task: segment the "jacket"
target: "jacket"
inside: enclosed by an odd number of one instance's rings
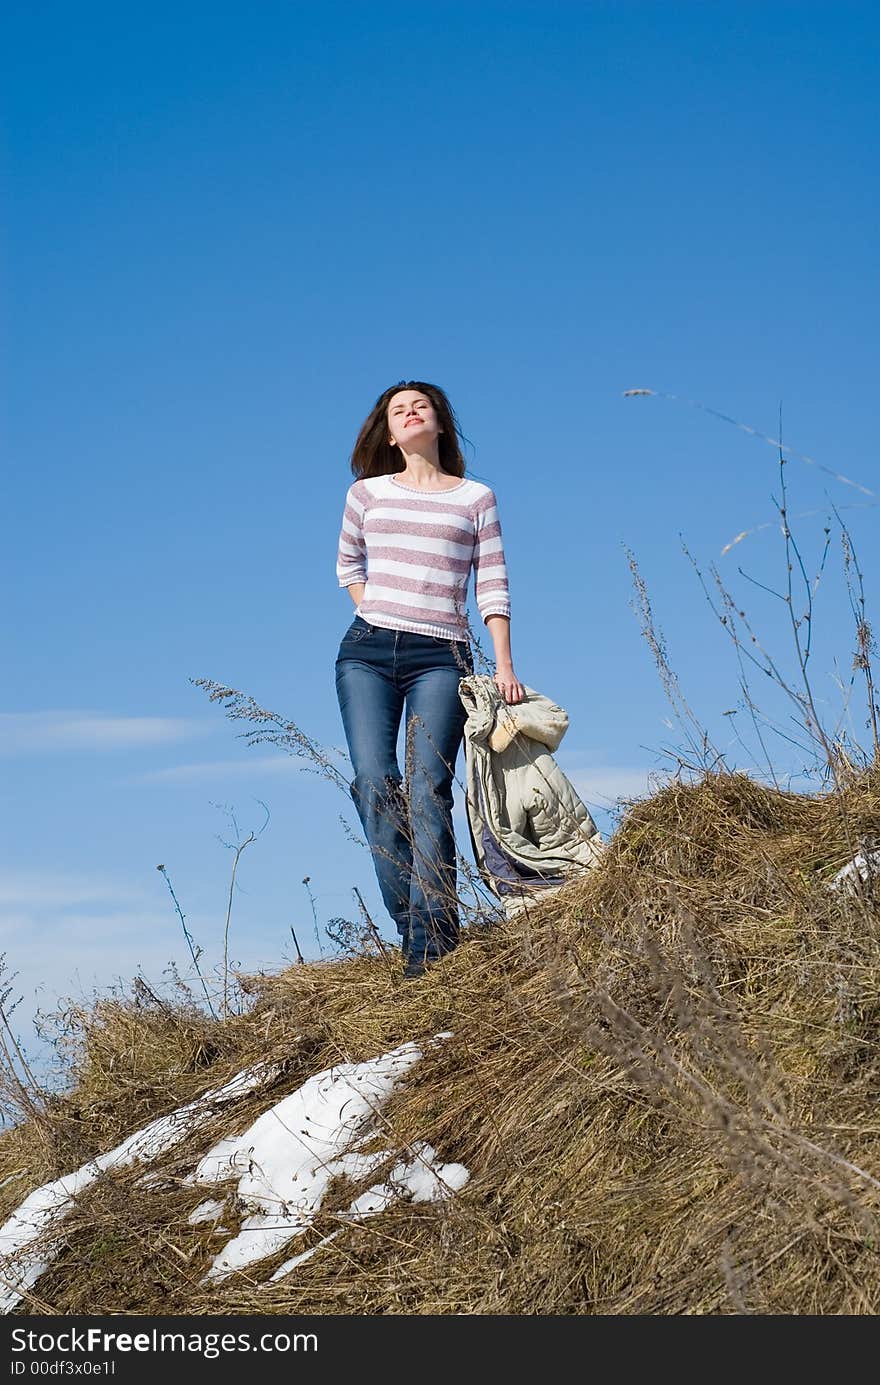
[[[474,858],[482,878],[500,901],[507,917],[512,917],[532,898],[556,892],[567,880],[595,866],[604,842],[591,816],[551,753],[558,747],[569,724],[568,714],[550,699],[527,687],[521,704],[506,704],[489,675],[473,675],[460,679],[459,695],[467,714],[464,732],[466,767],[466,807]]]

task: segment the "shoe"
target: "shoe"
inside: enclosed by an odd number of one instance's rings
[[[403,973],[403,979],[416,979],[424,975],[427,968],[427,963],[416,957],[407,957],[406,964]]]

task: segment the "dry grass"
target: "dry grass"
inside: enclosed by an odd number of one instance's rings
[[[27,1192],[259,1059],[282,1059],[286,1067],[271,1091],[256,1092],[161,1162],[162,1185],[135,1189],[137,1169],[106,1176],[90,1187],[65,1225],[65,1248],[35,1288],[40,1311],[64,1313],[574,1314],[685,1313],[861,1314],[880,1310],[880,948],[877,911],[868,891],[851,898],[829,893],[824,884],[847,857],[847,842],[880,831],[880,774],[869,770],[840,792],[808,797],[767,788],[740,774],[706,774],[695,784],[675,783],[630,809],[596,871],[529,913],[466,942],[418,982],[403,984],[382,956],[297,966],[276,977],[251,980],[251,1012],[220,1021],[140,1000],[101,1005],[85,1022],[72,1093],[54,1101],[47,1118],[22,1124],[0,1137],[0,1194],[0,1214],[7,1216]],[[440,1205],[400,1204],[363,1224],[342,1224],[333,1214],[351,1201],[352,1186],[337,1189],[308,1234],[268,1261],[208,1289],[198,1283],[221,1243],[207,1224],[188,1225],[187,1214],[206,1194],[181,1180],[234,1118],[238,1130],[311,1074],[335,1062],[364,1059],[445,1029],[453,1036],[427,1053],[384,1110],[389,1148],[428,1139],[442,1160],[463,1162],[473,1175],[464,1190]],[[333,1241],[278,1284],[266,1283],[277,1263],[343,1225]]]

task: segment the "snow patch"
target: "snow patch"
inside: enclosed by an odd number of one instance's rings
[[[247,1212],[239,1233],[219,1251],[202,1282],[221,1279],[274,1253],[313,1224],[331,1179],[342,1175],[359,1182],[392,1157],[399,1160],[387,1179],[356,1199],[343,1216],[355,1219],[380,1211],[404,1195],[421,1202],[443,1198],[464,1185],[469,1175],[463,1165],[438,1165],[434,1149],[424,1143],[404,1155],[388,1149],[366,1152],[362,1146],[376,1137],[380,1108],[398,1082],[422,1056],[422,1050],[412,1041],[367,1062],[336,1065],[317,1074],[262,1115],[239,1137],[222,1140],[205,1155],[187,1182],[214,1183],[237,1177],[236,1195]],[[316,1246],[291,1260],[273,1275],[273,1280],[314,1253]]]
[[[854,892],[856,888],[856,877],[868,883],[875,877],[880,877],[880,849],[860,851],[852,860],[842,867],[828,884],[828,889],[833,891]]]
[[[76,1198],[105,1171],[133,1164],[138,1160],[151,1161],[179,1143],[212,1117],[218,1104],[225,1104],[270,1081],[281,1071],[281,1064],[261,1063],[243,1071],[220,1088],[212,1090],[168,1115],[158,1118],[130,1136],[112,1150],[76,1170],[33,1191],[0,1228],[0,1313],[8,1313],[35,1283],[57,1254],[60,1243],[46,1238],[61,1222]]]

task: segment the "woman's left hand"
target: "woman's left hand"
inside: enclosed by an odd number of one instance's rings
[[[494,684],[507,704],[520,703],[525,697],[525,689],[515,676],[512,665],[499,665],[493,677]]]

